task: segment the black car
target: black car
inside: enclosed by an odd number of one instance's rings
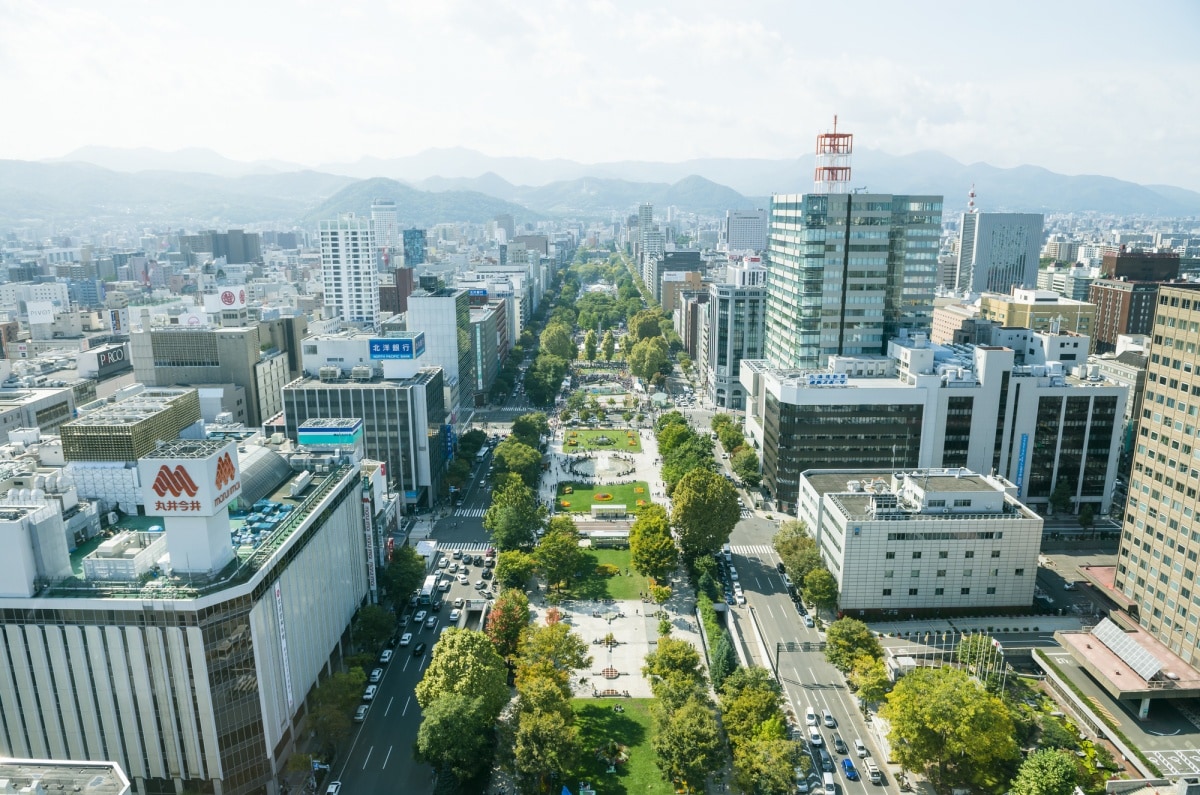
[[[443,605],[443,600],[439,599],[435,599],[431,604],[431,609],[434,611],[440,611]]]
[[[412,654],[415,657],[419,657],[423,655],[426,649],[426,642],[419,642],[413,647]]]
[[[832,743],[836,752],[843,755],[848,754],[848,748],[838,733],[834,733],[832,737]]]
[[[779,573],[785,573],[786,569],[784,563],[780,561],[776,563],[776,568]]]

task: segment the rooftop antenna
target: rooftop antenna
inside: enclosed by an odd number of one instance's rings
[[[973,183],[968,195],[969,197],[967,213],[970,214],[976,214],[978,209],[975,203],[976,192],[974,183]]]
[[[814,171],[814,194],[843,194],[848,193],[851,173],[850,161],[853,148],[853,135],[848,133],[838,133],[837,128],[838,119],[835,114],[832,132],[818,134],[816,148],[816,165]]]

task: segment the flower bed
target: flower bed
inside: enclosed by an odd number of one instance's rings
[[[611,501],[613,499],[613,495],[610,493],[601,492],[594,495],[593,500],[601,502]]]

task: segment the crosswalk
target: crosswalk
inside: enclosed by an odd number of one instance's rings
[[[482,518],[486,512],[486,508],[459,508],[461,509],[456,509],[453,515],[456,517],[473,518]]]
[[[772,545],[763,544],[759,545],[731,545],[731,553],[746,556],[754,555],[758,556],[775,554]]]
[[[754,516],[754,512],[748,508],[742,508],[740,512],[740,518],[749,518]]]
[[[463,543],[447,542],[444,546],[448,549],[456,549],[466,553],[484,553],[492,546],[488,543],[484,542],[467,542]]]

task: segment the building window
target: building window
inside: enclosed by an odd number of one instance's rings
[[[885,596],[890,596],[892,593],[892,589],[888,588],[884,588],[886,589],[882,589],[882,595]]]
[[[954,507],[970,507],[972,503],[972,499],[955,499],[954,502]]]
[[[884,578],[887,579],[893,578],[894,574],[894,570],[885,570],[884,573]]]
[[[1002,555],[1001,554],[1000,550],[992,550],[991,553],[991,557],[994,558],[998,558]]]
[[[910,578],[919,578],[920,574],[920,569],[914,569],[910,571]]]
[[[938,556],[939,559],[947,559],[948,557],[948,551],[939,551]]]
[[[960,593],[962,595],[969,595],[970,593],[970,588],[968,587],[963,587],[965,588],[961,588]]]
[[[895,552],[893,551],[889,551],[885,553],[885,559],[886,559],[890,560],[895,559]]]
[[[974,558],[974,551],[966,551],[964,556],[967,560],[968,559]]]
[[[914,596],[918,595],[918,589],[916,588],[910,588],[907,595]]]
[[[993,568],[990,573],[990,576],[995,577],[999,576],[999,569],[997,568]]]
[[[1014,571],[1014,575],[1017,576],[1023,576],[1024,574],[1024,568],[1016,568]]]
[[[965,579],[973,576],[973,569],[964,569],[962,575]]]
[[[939,596],[944,595],[944,588],[938,587],[939,588],[935,588],[935,595]]]
[[[947,573],[947,569],[938,569],[936,575],[938,577],[945,577]]]
[[[916,551],[912,553],[912,558],[915,559],[919,559],[922,557],[922,553],[920,551]]]

